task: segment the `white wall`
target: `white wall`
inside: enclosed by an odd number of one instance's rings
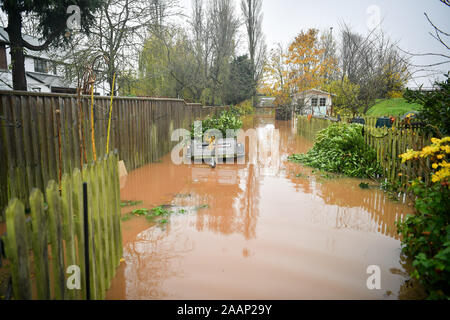
[[[307,114],[320,115],[326,115],[331,112],[332,100],[331,96],[327,94],[318,92],[311,91],[306,93],[296,95],[295,99],[298,101],[300,99],[304,99],[305,107],[303,111],[304,114],[309,115]],[[325,107],[320,107],[320,101],[321,97],[326,99]],[[316,107],[312,107],[312,100],[313,98],[317,98],[317,105]]]

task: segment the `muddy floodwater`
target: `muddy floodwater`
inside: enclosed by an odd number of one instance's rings
[[[171,215],[169,223],[163,225],[150,222],[143,217],[134,217],[122,223],[124,249],[123,260],[107,295],[108,299],[375,299],[395,299],[408,297],[408,279],[405,273],[405,262],[401,255],[400,244],[395,227],[395,221],[413,211],[410,207],[390,200],[382,191],[375,187],[364,190],[359,187],[360,179],[334,178],[286,161],[290,154],[307,152],[314,143],[298,134],[294,122],[279,122],[270,117],[254,117],[245,120],[245,127],[256,129],[260,154],[256,161],[232,165],[223,164],[214,169],[206,165],[174,165],[169,155],[156,162],[129,173],[121,182],[121,200],[135,200],[144,202],[136,206],[122,208],[124,215],[134,209],[164,206],[176,214]],[[367,268],[373,265],[381,269],[381,290],[367,288]]]

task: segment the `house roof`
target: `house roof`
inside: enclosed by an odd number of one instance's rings
[[[314,89],[310,89],[300,92],[303,93],[314,92],[323,94],[328,95],[335,96],[337,95],[327,92],[317,89],[313,88]]]
[[[38,81],[51,88],[52,87],[71,87],[75,88],[77,87],[72,84],[71,84],[63,79],[59,76],[54,75],[50,74],[46,74],[31,72],[26,72],[27,75],[32,78]]]

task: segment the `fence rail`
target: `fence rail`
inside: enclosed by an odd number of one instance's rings
[[[105,155],[106,149],[109,108],[109,97],[94,97],[93,120],[95,126],[91,129],[91,102],[88,96],[49,94],[12,91],[0,91],[0,220],[9,199],[16,197],[22,200],[27,208],[29,207],[28,195],[33,188],[44,189],[48,181],[53,180],[60,182],[62,174],[71,172],[94,160],[92,141],[95,141],[96,155],[100,158]],[[125,161],[128,171],[156,160],[168,152],[174,144],[170,142],[170,134],[173,129],[186,128],[194,121],[217,113],[221,108],[206,107],[196,104],[186,104],[184,100],[172,99],[138,98],[116,97],[113,102],[110,143],[109,148],[118,150],[120,159]]]
[[[375,128],[374,118],[368,116],[364,130],[364,137],[366,144],[374,148],[377,154],[377,160],[383,168],[383,177],[389,182],[396,185],[404,191],[409,178],[410,179],[421,177],[427,182],[430,178],[418,164],[407,163],[402,164],[399,156],[404,153],[409,149],[419,150],[430,144],[431,137],[418,129],[406,129],[399,126],[394,126],[390,129],[384,128]],[[318,132],[326,128],[333,123],[329,120],[317,118],[313,118],[309,119],[305,116],[298,116],[298,132],[309,139],[313,140]],[[340,123],[346,123],[345,120]]]
[[[92,299],[103,299],[122,257],[122,243],[120,219],[120,196],[117,154],[112,154],[84,168],[82,172],[76,167],[71,174],[64,174],[61,191],[54,179],[48,183],[45,192],[48,204],[44,202],[44,193],[38,189],[33,189],[29,197],[31,215],[26,215],[24,203],[16,198],[11,200],[6,210],[7,235],[3,237],[9,266],[11,273],[14,299],[20,300],[27,299],[64,299],[68,300],[86,299],[85,246],[83,207],[83,181],[88,184],[88,222],[90,290]]]

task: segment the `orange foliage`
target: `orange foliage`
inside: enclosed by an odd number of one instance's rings
[[[290,45],[288,52],[287,61],[290,65],[290,70],[288,83],[292,90],[299,92],[310,89],[322,87],[326,80],[326,75],[337,69],[337,63],[336,59],[329,57],[324,57],[325,50],[319,47],[318,29],[310,29],[306,32],[301,32]]]
[[[298,93],[313,88],[319,88],[326,82],[327,76],[337,69],[337,63],[336,59],[329,57],[325,57],[325,50],[320,47],[317,29],[310,29],[306,32],[301,32],[290,45],[286,53],[280,46],[276,49],[272,50],[265,68],[264,78],[262,83],[261,92],[270,96],[276,97],[275,103],[278,105],[289,103],[293,94]]]

